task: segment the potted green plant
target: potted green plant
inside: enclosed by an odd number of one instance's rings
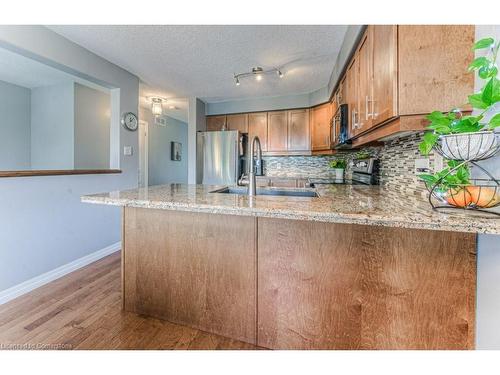
[[[342,180],[344,177],[344,172],[347,164],[345,159],[341,158],[337,158],[332,160],[329,162],[330,169],[331,167],[335,173],[335,179]]]
[[[478,115],[463,116],[459,110],[453,110],[447,113],[436,111],[426,117],[431,122],[419,146],[420,152],[424,155],[428,155],[433,147],[440,147],[440,151],[447,159],[460,160],[477,160],[490,157],[489,151],[496,152],[498,140],[494,130],[500,126],[500,113],[494,115],[487,122],[483,121],[486,115],[496,103],[500,102],[500,81],[498,77],[498,68],[496,64],[500,44],[492,38],[484,38],[474,43],[473,50],[489,49],[487,56],[476,57],[469,66],[469,71],[477,71],[479,78],[487,81],[482,90],[468,97],[468,102],[474,109],[481,110]]]

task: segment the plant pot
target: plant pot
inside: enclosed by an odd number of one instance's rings
[[[337,180],[343,180],[344,178],[344,169],[342,168],[335,168],[331,169],[334,171],[334,178]]]
[[[454,160],[480,160],[488,158],[494,155],[498,150],[498,135],[492,131],[485,131],[483,132],[477,132],[456,134],[442,135],[439,138],[439,147],[438,151],[447,159]]]

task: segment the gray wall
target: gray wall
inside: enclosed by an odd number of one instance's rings
[[[110,95],[107,93],[76,83],[75,82],[74,103],[74,169],[105,169],[110,167]]]
[[[33,88],[31,91],[31,168],[40,170],[45,169],[74,169],[74,85],[72,82],[58,85]]]
[[[31,94],[30,89],[0,81],[0,170],[21,170],[30,168],[30,98]]]
[[[120,208],[86,204],[80,202],[80,195],[137,187],[138,177],[138,155],[135,151],[133,156],[124,156],[121,151],[126,144],[137,150],[138,143],[137,132],[126,131],[119,123],[120,113],[130,111],[138,113],[139,78],[42,26],[0,26],[0,46],[26,55],[80,77],[108,87],[112,89],[112,131],[116,136],[116,152],[111,156],[122,170],[122,174],[104,175],[83,175],[10,178],[0,178],[0,226],[1,230],[0,253],[0,291],[8,288],[120,241]]]
[[[168,125],[164,127],[155,124],[153,115],[150,110],[141,108],[140,113],[141,120],[148,122],[148,181],[149,185],[156,185],[172,183],[188,183],[188,155],[187,151],[188,143],[188,124],[168,116],[164,116]],[[171,142],[173,141],[182,143],[182,161],[171,161]]]
[[[197,169],[197,147],[196,142],[197,136],[197,132],[206,130],[206,120],[205,116],[206,110],[206,104],[201,100],[195,97],[189,98],[188,121],[188,148],[185,153],[188,157],[188,182],[191,184],[195,184],[201,180],[201,173],[199,169]]]
[[[478,254],[477,302],[477,348],[482,349],[500,349],[500,240],[500,236],[496,235],[479,235]],[[498,41],[500,38],[500,26],[481,25],[476,27],[476,40],[486,37],[492,36]],[[498,156],[482,163],[484,167],[488,168],[493,173],[496,178],[500,178],[500,158]],[[483,86],[484,81],[476,79],[475,89],[478,90]],[[500,105],[497,104],[496,108],[488,115],[490,116],[500,112]]]

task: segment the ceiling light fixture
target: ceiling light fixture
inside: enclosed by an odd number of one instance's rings
[[[240,84],[240,78],[246,78],[244,77],[254,76],[256,81],[261,81],[266,74],[275,73],[282,79],[284,75],[280,68],[274,68],[267,70],[265,70],[261,67],[253,67],[250,72],[246,72],[237,74],[234,74],[233,77],[235,79],[235,83],[238,87]]]
[[[161,116],[163,112],[163,106],[162,108],[163,99],[161,98],[153,97],[155,98],[151,98],[152,103],[151,110],[153,115],[156,116]]]

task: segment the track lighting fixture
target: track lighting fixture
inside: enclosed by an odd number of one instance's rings
[[[264,71],[262,67],[253,67],[250,72],[241,73],[237,74],[234,74],[235,83],[238,87],[240,84],[240,78],[246,78],[244,77],[254,76],[256,81],[261,81],[264,77],[264,75],[272,73],[276,73],[279,77],[279,78],[283,78],[284,74],[283,73],[280,69],[276,68],[265,70]]]

